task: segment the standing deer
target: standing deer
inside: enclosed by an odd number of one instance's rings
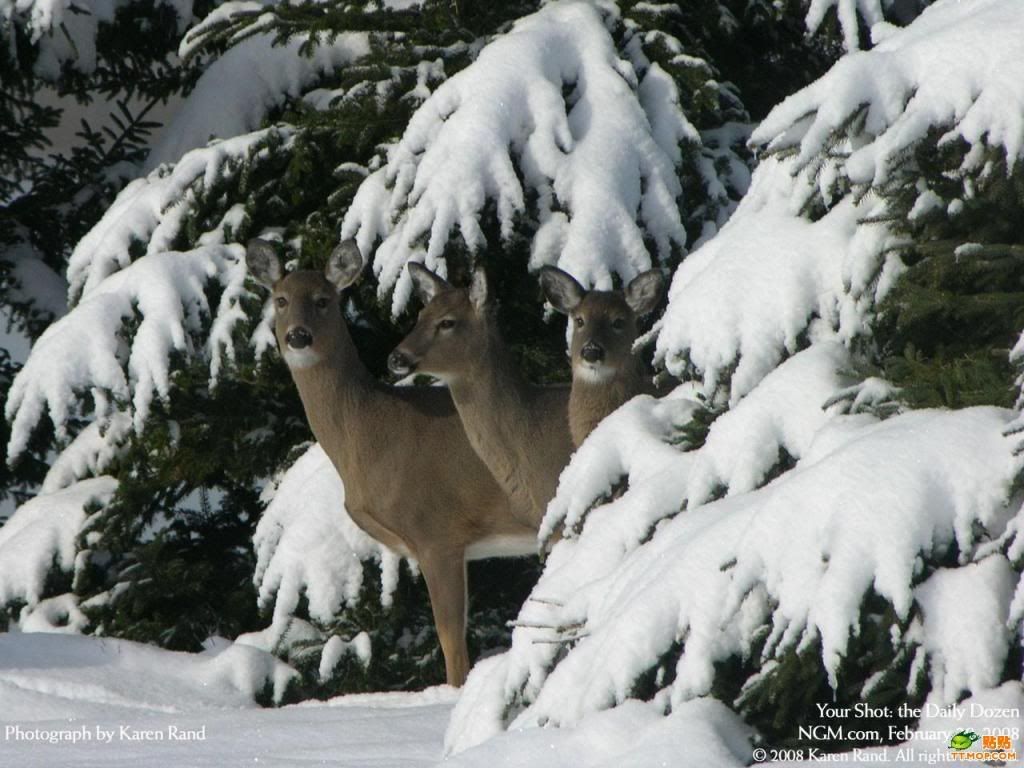
[[[588,291],[569,274],[555,267],[543,267],[539,275],[547,299],[556,310],[567,315],[572,324],[571,357],[573,377],[568,416],[573,443],[577,448],[602,419],[637,394],[655,392],[650,380],[644,373],[639,356],[633,354],[633,346],[638,334],[638,319],[653,310],[660,300],[664,289],[664,279],[658,270],[648,270],[635,277],[623,291]]]
[[[557,488],[558,478],[572,451],[567,415],[568,387],[543,387],[530,384],[520,374],[498,330],[492,306],[488,302],[488,284],[482,268],[475,270],[470,288],[460,290],[418,263],[409,263],[409,274],[424,305],[414,329],[391,354],[388,364],[393,373],[404,375],[418,370],[441,378],[448,386],[471,445],[512,500],[518,513],[528,515],[537,526]]]
[[[330,256],[324,272],[305,270],[285,274],[272,244],[258,239],[249,242],[246,259],[250,273],[273,293],[275,336],[298,390],[313,433],[343,480],[348,512],[355,523],[379,542],[418,561],[426,581],[449,684],[460,687],[469,670],[466,640],[466,559],[536,552],[536,525],[515,516],[509,499],[470,446],[448,392],[440,388],[394,387],[377,382],[361,363],[342,316],[339,294],[359,277],[364,259],[352,239],[341,243]]]

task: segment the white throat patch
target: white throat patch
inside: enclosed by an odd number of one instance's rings
[[[283,357],[287,365],[292,369],[303,369],[311,367],[320,361],[320,356],[310,348],[294,349],[286,345],[283,353]]]
[[[573,377],[591,383],[597,383],[608,380],[613,377],[615,372],[613,368],[602,364],[595,365],[585,362],[581,362],[573,366]]]

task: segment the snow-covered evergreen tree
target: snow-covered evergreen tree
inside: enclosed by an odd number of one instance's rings
[[[60,221],[2,229],[9,264],[24,250],[67,280],[70,311],[48,326],[40,301],[13,279],[4,300],[40,337],[5,399],[14,479],[29,488],[54,446],[40,493],[0,528],[0,598],[9,619],[29,628],[52,624],[194,650],[218,634],[272,651],[303,671],[303,694],[439,680],[425,592],[408,565],[365,536],[343,515],[344,490],[307,428],[286,370],[274,354],[265,297],[245,275],[242,244],[255,235],[277,240],[296,265],[318,267],[339,237],[356,237],[372,265],[345,305],[358,347],[375,373],[412,318],[406,263],[419,260],[457,282],[482,262],[500,296],[499,320],[523,367],[537,380],[565,379],[563,326],[545,313],[533,271],[556,263],[590,286],[611,287],[654,265],[674,273],[668,308],[649,335],[655,363],[682,383],[668,398],[633,400],[594,431],[565,472],[541,534],[563,531],[519,615],[510,650],[476,666],[447,734],[457,752],[512,726],[576,725],[633,697],[650,717],[691,711],[732,735],[722,749],[746,761],[752,735],[781,747],[822,703],[1020,699],[1023,598],[1015,402],[1024,380],[1019,284],[1022,24],[1013,0],[886,2],[872,0],[486,3],[227,3],[215,8],[124,3],[97,7],[78,54],[36,31],[63,21],[2,6],[22,59],[4,64],[22,79],[3,123],[21,123],[4,165],[4,214],[22,207],[27,222]],[[183,65],[168,65],[162,87],[185,96],[151,147],[130,113],[125,138],[80,160],[91,193],[75,219],[29,148],[53,119],[29,100],[40,76],[77,78],[124,20],[160,12]],[[475,648],[495,648],[537,573],[520,561],[470,574]],[[171,46],[146,47],[147,62]]]

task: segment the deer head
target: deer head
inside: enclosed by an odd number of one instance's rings
[[[638,319],[653,310],[660,300],[664,289],[664,279],[658,270],[648,270],[635,277],[623,291],[588,291],[569,274],[555,267],[543,267],[540,273],[541,284],[548,300],[556,310],[568,316],[572,327],[571,358],[574,379],[593,382],[609,380],[632,364],[632,348],[638,334]]]
[[[315,366],[329,355],[329,342],[336,340],[340,327],[344,327],[339,298],[341,291],[353,283],[361,272],[364,263],[355,240],[345,240],[333,250],[323,272],[312,270],[300,270],[285,275],[280,259],[271,243],[260,239],[252,239],[247,246],[246,261],[249,270],[256,280],[271,290],[274,309],[274,330],[283,357],[291,370],[301,370]]]
[[[408,268],[416,292],[424,305],[414,328],[388,358],[389,369],[395,374],[404,375],[417,371],[433,375],[449,383],[463,374],[483,358],[483,350],[490,332],[487,277],[481,267],[475,268],[469,289],[458,289],[419,263],[409,263]]]

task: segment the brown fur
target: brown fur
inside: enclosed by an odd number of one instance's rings
[[[387,546],[417,559],[426,580],[445,661],[448,684],[462,685],[470,667],[465,639],[466,588],[464,563],[467,547],[494,536],[534,536],[537,529],[514,518],[509,500],[469,444],[449,393],[439,388],[393,387],[377,382],[361,363],[342,317],[337,287],[319,272],[299,271],[276,280],[272,287],[274,304],[283,297],[288,305],[275,309],[275,333],[286,360],[292,352],[285,335],[297,326],[308,330],[313,338],[308,350],[317,360],[308,366],[291,368],[311,429],[344,482],[347,511],[360,528]],[[351,281],[355,276],[339,277],[333,258],[327,272],[338,282]],[[251,266],[260,257],[250,257]]]
[[[429,278],[420,273],[417,285],[424,280],[437,280],[436,290],[420,314],[417,325],[392,354],[392,361],[400,360],[420,371],[434,375],[447,383],[471,445],[512,500],[517,514],[538,525],[557,487],[558,478],[572,451],[567,415],[569,388],[530,385],[518,371],[499,333],[485,296],[474,296],[474,290],[456,289],[435,276]],[[439,326],[444,320],[455,323],[450,330]],[[486,293],[476,282],[474,287]],[[482,280],[482,272],[474,280]]]
[[[633,345],[639,333],[638,318],[651,310],[660,299],[664,284],[659,273],[652,271],[642,273],[623,291],[587,291],[572,277],[561,270],[549,267],[542,270],[541,279],[548,299],[557,310],[568,315],[573,329],[570,347],[573,376],[572,390],[569,402],[569,422],[574,446],[578,447],[602,419],[638,394],[655,394],[656,390],[649,377],[644,375],[641,360],[633,352]],[[599,348],[604,356],[598,365],[584,359],[584,349],[589,346]]]

